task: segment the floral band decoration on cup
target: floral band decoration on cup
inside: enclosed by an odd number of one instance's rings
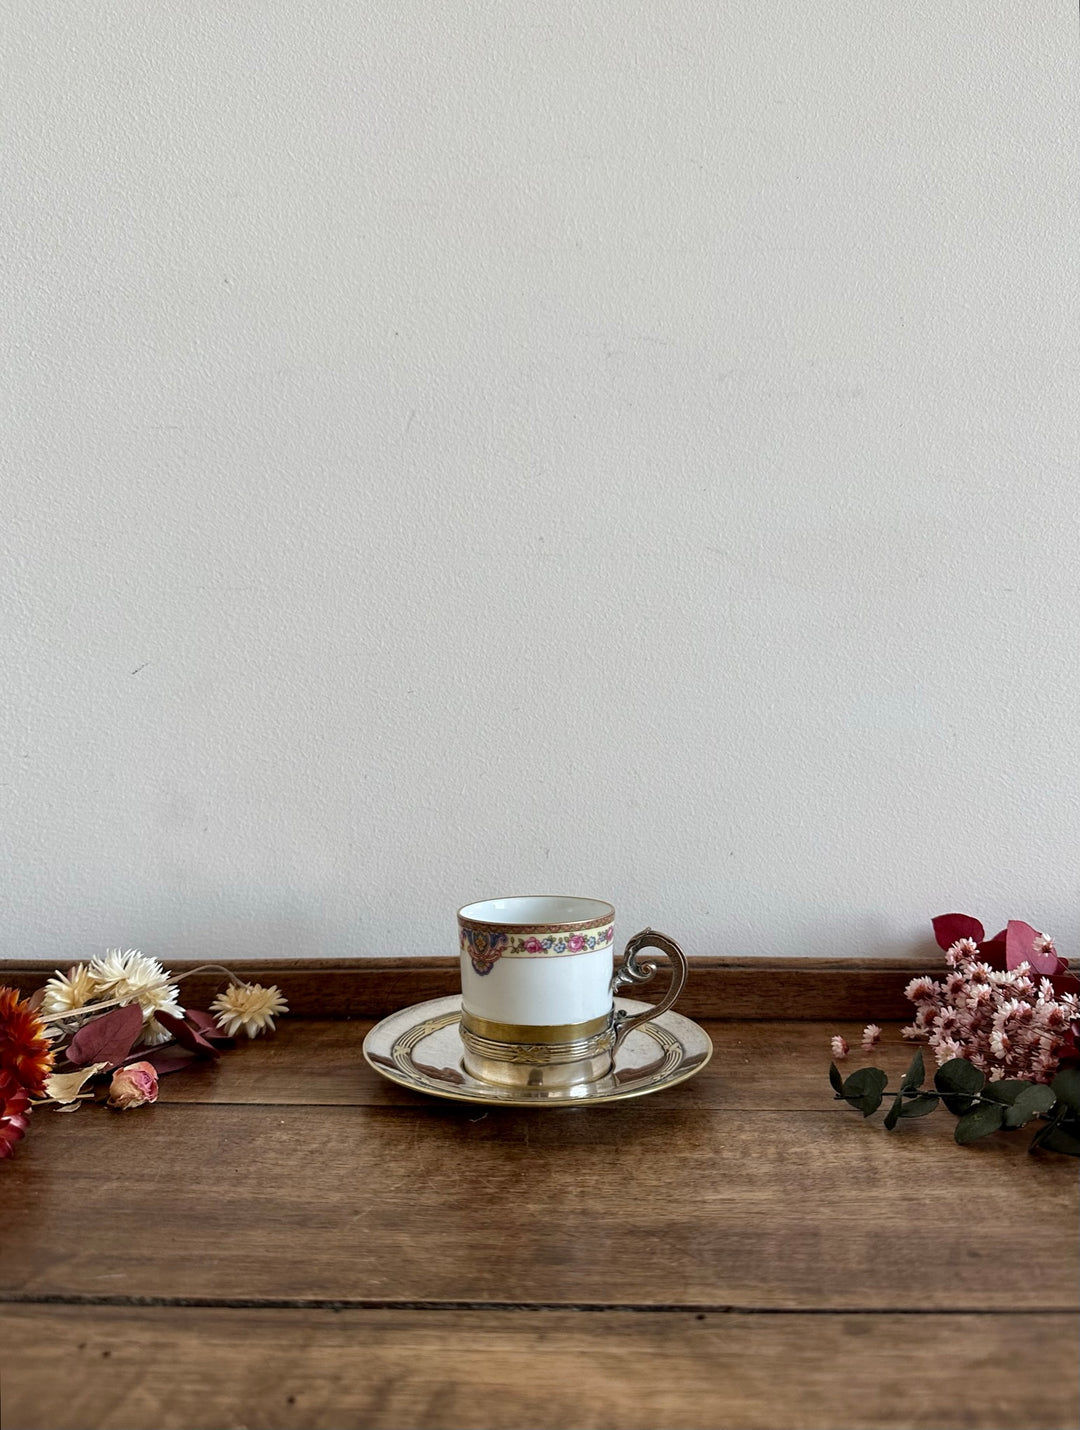
[[[489,974],[500,957],[561,956],[611,947],[614,936],[613,925],[586,932],[578,931],[571,925],[536,928],[526,933],[480,928],[468,923],[460,923],[460,936],[462,951],[469,959],[479,977]]]

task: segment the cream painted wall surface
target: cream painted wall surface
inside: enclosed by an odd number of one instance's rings
[[[457,905],[492,894],[558,891],[611,898],[623,937],[650,921],[696,953],[894,955],[924,948],[930,915],[950,909],[1030,920],[1079,956],[1080,502],[1080,35],[1067,0],[829,0],[828,4],[462,0],[361,4],[12,0],[3,11],[3,575],[3,957],[71,960],[119,942],[169,958],[453,953]]]

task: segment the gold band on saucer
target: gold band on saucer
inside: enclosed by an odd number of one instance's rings
[[[576,1023],[557,1025],[518,1025],[499,1022],[476,1016],[462,1009],[462,1028],[477,1038],[510,1044],[567,1044],[590,1038],[611,1026],[612,1016],[610,1012],[596,1018]]]

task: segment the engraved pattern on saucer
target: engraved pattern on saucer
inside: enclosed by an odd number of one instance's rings
[[[671,1010],[634,1030],[619,1048],[612,1073],[591,1083],[560,1087],[527,1089],[491,1084],[468,1074],[462,1063],[462,1044],[459,1025],[461,994],[413,1005],[394,1013],[370,1030],[363,1043],[363,1055],[370,1065],[389,1080],[416,1091],[451,1100],[515,1106],[559,1106],[607,1103],[656,1092],[692,1077],[709,1063],[713,1049],[708,1034],[695,1022]],[[615,1006],[630,1015],[646,1010],[648,1004],[616,997]]]

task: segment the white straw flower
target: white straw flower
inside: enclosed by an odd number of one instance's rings
[[[155,1017],[151,1016],[146,1019],[138,1041],[140,1044],[151,1047],[169,1042],[174,1035],[160,1024]],[[172,1008],[165,1011],[173,1012]]]
[[[276,986],[267,987],[247,983],[231,985],[214,999],[209,1010],[215,1014],[217,1025],[231,1038],[242,1028],[250,1038],[267,1028],[274,1029],[274,1017],[288,1011],[287,1003]]]
[[[67,974],[58,972],[46,982],[40,1011],[43,1017],[55,1016],[73,1011],[93,1002],[99,987],[86,964],[78,964],[68,970]]]
[[[159,961],[144,955],[137,949],[125,950],[108,949],[104,957],[91,961],[90,970],[102,998],[116,999],[121,1004],[138,1003],[147,1015],[162,1011],[178,1016],[183,1012],[179,1004],[177,987],[168,981],[168,976]]]

